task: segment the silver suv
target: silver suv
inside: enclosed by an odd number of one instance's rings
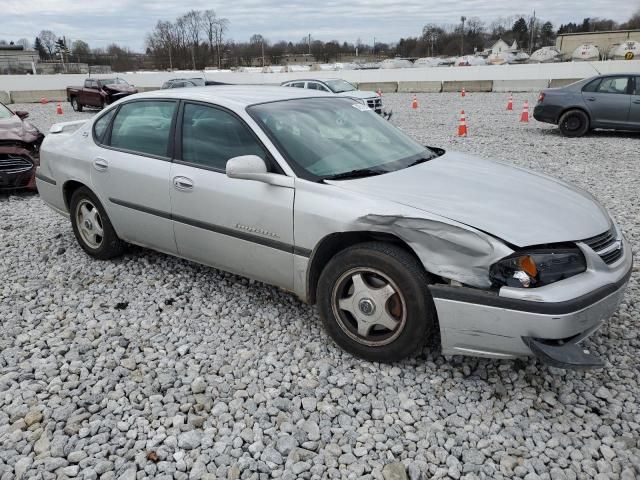
[[[392,362],[418,351],[439,328],[443,353],[506,358],[532,354],[557,365],[587,367],[602,364],[578,345],[612,315],[621,299],[632,268],[631,248],[610,216],[588,193],[549,177],[500,163],[420,145],[357,101],[322,92],[274,87],[222,86],[154,91],[125,98],[88,121],[54,125],[42,144],[37,186],[43,201],[69,218],[78,243],[91,256],[105,260],[120,255],[129,242],[273,284],[295,293],[304,301],[316,304],[328,332],[344,349],[369,360]]]
[[[322,80],[316,79],[301,79],[285,82],[281,84],[282,86],[298,88],[304,88],[326,92],[354,99],[362,103],[389,120],[392,115],[392,111],[384,109],[382,97],[375,92],[369,91],[362,91],[352,84],[342,79],[335,78]]]

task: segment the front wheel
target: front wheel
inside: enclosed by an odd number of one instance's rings
[[[589,129],[589,118],[585,112],[581,110],[574,109],[566,112],[561,116],[558,124],[561,132],[564,136],[571,137],[579,137],[585,135]]]
[[[349,247],[335,256],[324,269],[318,282],[317,295],[321,318],[327,331],[337,344],[347,351],[366,360],[388,363],[400,360],[416,352],[425,344],[428,334],[436,322],[436,311],[428,288],[429,280],[426,273],[417,259],[407,251],[393,244],[370,242]]]
[[[71,100],[71,105],[73,110],[77,112],[82,112],[83,110],[83,106],[78,102],[77,97],[72,97]]]
[[[82,187],[73,193],[70,204],[70,213],[74,234],[78,242],[85,252],[95,258],[103,260],[113,258],[122,254],[124,250],[124,244],[118,237],[103,207],[95,195],[88,188]]]

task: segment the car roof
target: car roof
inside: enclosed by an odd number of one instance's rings
[[[193,87],[188,89],[156,90],[128,96],[127,99],[147,99],[166,98],[202,101],[230,107],[244,107],[260,103],[305,98],[335,96],[329,93],[315,90],[299,89],[277,86],[247,85],[222,85],[216,86]]]
[[[344,80],[343,79],[335,77],[331,77],[333,78],[326,78],[322,79],[316,78],[305,78],[289,80],[282,83],[284,84],[287,83],[298,82],[309,81],[313,81],[317,82],[324,83],[328,81],[340,80]]]

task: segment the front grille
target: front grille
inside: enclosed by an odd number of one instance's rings
[[[23,157],[18,155],[8,154],[0,154],[0,172],[7,174],[17,174],[26,172],[33,168],[33,163],[27,159]]]
[[[381,112],[382,108],[382,99],[380,98],[372,98],[367,100],[367,103],[368,107],[374,110],[379,113]]]
[[[583,240],[582,241],[599,255],[606,264],[611,264],[620,259],[623,253],[622,243],[618,240],[615,229],[613,227],[609,230],[596,236]]]

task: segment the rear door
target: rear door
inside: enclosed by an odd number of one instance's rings
[[[591,83],[583,89],[582,94],[585,103],[590,112],[593,126],[610,127],[625,127],[628,123],[628,118],[631,102],[631,97],[629,87],[630,81],[630,77],[625,75],[603,77],[599,83]]]
[[[629,114],[629,120],[630,126],[636,128],[640,128],[640,76],[636,76],[632,78],[634,82],[631,98],[631,102]]]
[[[293,289],[293,217],[294,189],[250,180],[232,179],[226,176],[226,162],[231,158],[243,155],[257,155],[266,160],[274,173],[281,173],[264,147],[243,120],[230,111],[209,104],[185,102],[181,110],[177,138],[178,152],[171,169],[172,189],[172,215],[179,256],[289,289]]]
[[[93,188],[103,204],[118,235],[127,241],[169,253],[176,253],[176,245],[171,221],[170,182],[171,158],[173,150],[173,131],[177,109],[177,102],[172,100],[137,100],[122,104],[114,115],[111,110],[97,121],[94,130],[95,149],[89,154],[92,160],[91,177]],[[115,116],[108,120],[108,115]]]

